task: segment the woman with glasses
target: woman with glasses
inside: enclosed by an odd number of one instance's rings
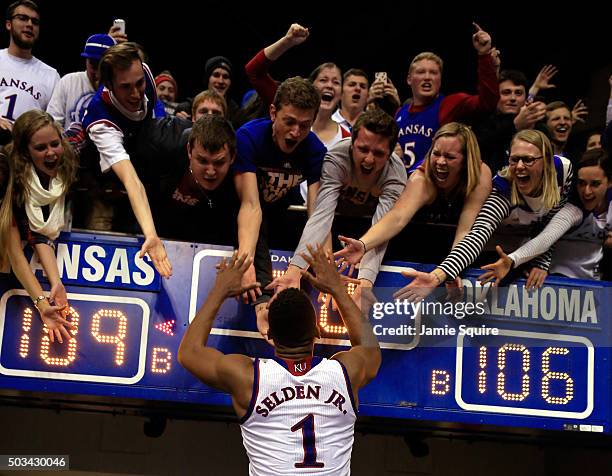
[[[509,249],[516,249],[528,239],[534,228],[548,224],[554,215],[565,205],[571,187],[572,177],[572,167],[569,160],[553,154],[552,146],[549,140],[542,132],[528,129],[520,131],[513,137],[510,148],[509,165],[494,177],[492,191],[479,212],[470,231],[452,250],[443,262],[430,273],[411,271],[402,273],[414,280],[395,294],[396,298],[414,300],[423,299],[436,287],[443,282],[457,278],[459,273],[475,261],[495,231],[502,225],[507,233],[500,236],[508,238],[508,242],[501,242]],[[545,279],[550,262],[550,250],[535,259],[529,273],[526,287],[539,287]],[[548,242],[547,250],[555,242]]]
[[[576,166],[575,206],[569,203],[560,210],[541,233],[510,256],[506,255],[501,248],[497,246],[500,257],[496,262],[482,267],[487,271],[478,278],[484,282],[493,281],[496,285],[508,274],[511,269],[546,251],[550,242],[556,242],[549,274],[563,277],[601,280],[603,272],[599,265],[603,258],[603,247],[612,247],[612,161],[603,149],[595,149],[586,152]]]

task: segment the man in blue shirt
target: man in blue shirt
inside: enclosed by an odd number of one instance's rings
[[[273,280],[268,244],[268,220],[280,206],[286,208],[288,192],[306,179],[308,185],[307,208],[310,215],[318,191],[322,162],[327,149],[310,129],[318,111],[320,96],[312,83],[300,77],[292,77],[283,82],[277,90],[274,101],[270,106],[270,119],[257,119],[246,124],[237,131],[237,156],[234,168],[236,189],[240,197],[241,205],[238,217],[238,231],[239,253],[254,257],[254,265],[250,266],[242,279],[245,285],[258,281],[263,288]],[[262,295],[260,289],[250,290],[250,296],[243,296],[256,302],[258,311],[264,307],[270,295]]]

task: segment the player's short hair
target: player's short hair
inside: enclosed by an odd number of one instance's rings
[[[22,6],[30,9],[34,11],[39,15],[40,15],[39,7],[34,1],[30,0],[17,0],[9,5],[6,11],[6,20],[11,20],[17,7]]]
[[[287,79],[280,84],[275,95],[273,103],[277,111],[281,109],[283,105],[290,105],[302,110],[313,110],[317,115],[320,104],[320,95],[318,91],[310,81],[299,76],[295,76]]]
[[[197,141],[205,151],[212,153],[220,151],[227,143],[230,156],[233,157],[236,150],[236,135],[234,129],[227,119],[219,115],[207,114],[198,119],[193,125],[189,138],[189,144],[192,149]]]
[[[393,152],[397,139],[399,131],[395,119],[379,108],[375,108],[364,112],[359,115],[352,130],[352,141],[356,139],[361,128],[364,128],[373,133],[383,136],[389,140],[389,155]]]
[[[296,347],[310,343],[314,338],[318,336],[318,329],[316,323],[316,313],[312,303],[308,295],[302,290],[295,288],[288,288],[278,293],[270,305],[268,316],[269,322],[269,330],[268,337],[274,340],[275,344],[280,344],[286,347]]]
[[[110,89],[114,75],[114,70],[116,69],[120,71],[127,70],[135,60],[142,61],[138,48],[132,44],[125,42],[113,46],[107,49],[100,59],[99,66],[98,65],[100,82]]]

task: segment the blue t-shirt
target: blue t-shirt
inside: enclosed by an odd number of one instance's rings
[[[398,141],[402,149],[404,162],[407,169],[413,170],[416,165],[424,159],[432,143],[433,138],[440,125],[439,117],[440,105],[444,97],[440,94],[436,100],[422,111],[416,113],[408,111],[410,105],[405,105],[396,113],[396,120],[399,130]]]
[[[272,135],[272,121],[268,119],[256,119],[242,126],[237,132],[237,157],[233,167],[237,173],[252,172],[257,174],[258,186],[263,202],[270,203],[276,202],[285,196],[293,187],[297,187],[305,179],[309,185],[320,180],[321,170],[326,148],[313,132],[309,132],[306,138],[289,154],[284,153],[275,145]]]

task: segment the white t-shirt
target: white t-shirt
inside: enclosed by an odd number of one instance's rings
[[[96,92],[95,91],[87,75],[86,71],[82,71],[68,74],[60,79],[53,93],[47,108],[47,112],[66,129],[73,123],[81,123],[87,106]]]
[[[9,54],[7,49],[1,49],[0,54],[0,116],[13,122],[23,113],[35,109],[46,110],[54,89],[60,78],[59,73],[53,68],[34,57],[27,59],[18,58]]]
[[[278,359],[256,359],[254,363],[255,377],[251,404],[241,423],[243,442],[249,458],[249,475],[254,476],[313,474],[341,476],[350,474],[350,462],[356,416],[351,387],[342,364],[336,360],[319,359],[315,357],[301,361],[282,361]]]

